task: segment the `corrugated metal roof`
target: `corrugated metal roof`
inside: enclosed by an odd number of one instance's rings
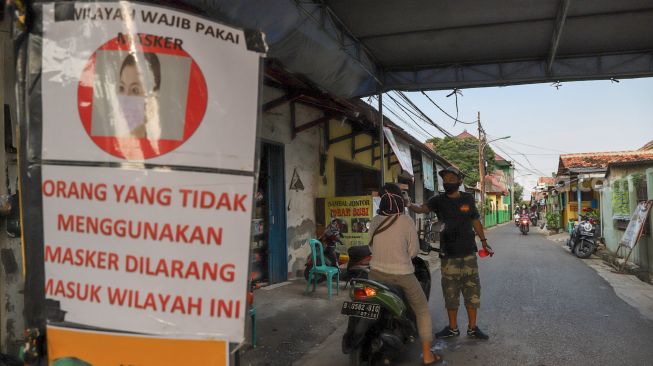
[[[322,88],[343,97],[357,97],[379,93],[383,90],[426,90],[510,85],[545,82],[653,76],[653,38],[650,33],[653,22],[653,0],[470,0],[448,1],[416,0],[392,1],[364,0],[267,1],[255,0],[166,0],[176,6],[190,6],[206,16],[264,32],[269,46],[268,57],[277,59],[290,71],[304,75]]]

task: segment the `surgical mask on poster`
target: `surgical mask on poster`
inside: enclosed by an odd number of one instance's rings
[[[145,97],[141,96],[134,96],[118,95],[118,99],[121,113],[125,120],[130,131],[132,131],[144,122],[145,118]]]

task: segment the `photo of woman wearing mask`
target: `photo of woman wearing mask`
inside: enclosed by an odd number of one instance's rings
[[[128,136],[136,138],[156,138],[160,135],[158,94],[161,84],[161,68],[158,56],[154,53],[129,53],[123,61],[119,71],[119,82],[117,88],[119,111],[126,123],[128,131]]]

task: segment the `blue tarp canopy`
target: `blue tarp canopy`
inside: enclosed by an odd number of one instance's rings
[[[237,25],[261,30],[266,34],[269,47],[268,55],[276,59],[289,71],[303,75],[320,87],[341,97],[359,97],[377,93],[382,90],[423,90],[463,88],[577,80],[644,77],[653,75],[653,0],[413,0],[391,1],[365,0],[326,0],[322,1],[262,0],[182,0],[186,4],[199,9],[207,15],[225,19]]]

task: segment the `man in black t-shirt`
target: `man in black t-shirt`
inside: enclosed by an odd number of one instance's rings
[[[457,324],[457,315],[460,299],[460,293],[462,292],[469,319],[467,335],[471,337],[481,339],[490,338],[477,327],[477,311],[480,306],[480,282],[476,254],[477,248],[475,240],[475,234],[480,237],[483,247],[491,255],[495,254],[487,242],[473,195],[458,190],[463,180],[463,174],[454,167],[449,167],[438,172],[443,181],[445,193],[434,196],[424,205],[408,204],[409,209],[417,213],[436,213],[438,220],[444,224],[440,235],[441,257],[442,289],[449,320],[449,325],[436,334],[436,338],[446,338],[460,335]]]

